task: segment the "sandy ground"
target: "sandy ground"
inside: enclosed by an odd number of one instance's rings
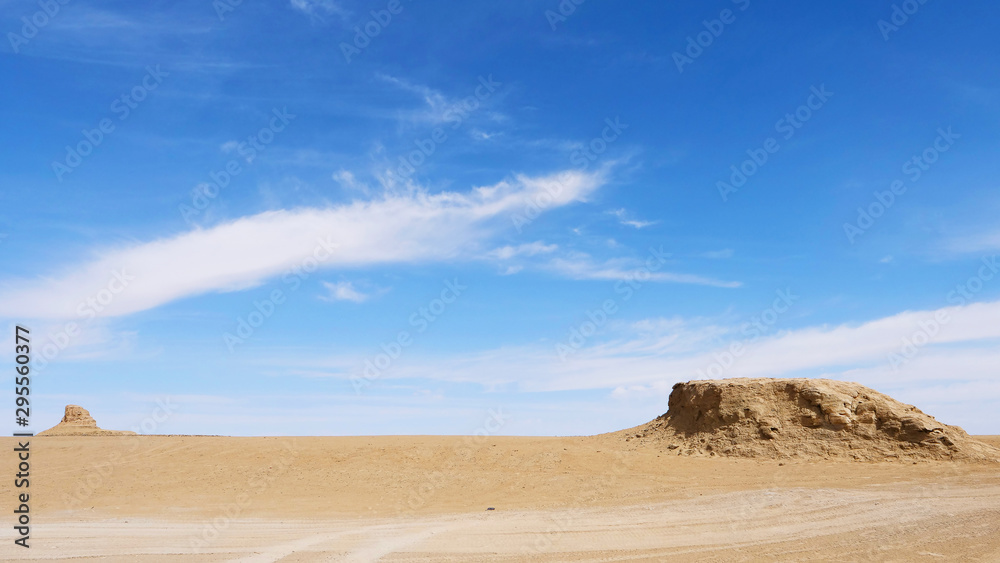
[[[629,450],[612,438],[404,437],[255,438],[142,436],[138,437],[35,437],[31,444],[31,550],[13,546],[13,516],[8,509],[0,560],[283,562],[336,561],[1000,561],[1000,464],[737,460],[680,457],[651,449]],[[5,507],[15,498],[12,478],[0,480]],[[3,438],[3,450],[11,452],[15,441]],[[999,446],[999,437],[979,438]],[[5,466],[14,469],[13,452]]]

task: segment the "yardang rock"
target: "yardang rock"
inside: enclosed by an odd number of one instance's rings
[[[675,385],[669,398],[668,412],[647,424],[617,433],[630,443],[655,445],[678,455],[724,456],[762,458],[842,458],[868,461],[902,459],[1000,461],[1000,450],[972,438],[961,428],[944,424],[914,407],[856,383],[822,379],[740,379],[692,381]]]
[[[40,436],[88,436],[137,435],[131,431],[125,431],[105,430],[98,427],[96,421],[87,410],[77,405],[66,405],[65,414],[61,422],[55,426],[38,434]]]

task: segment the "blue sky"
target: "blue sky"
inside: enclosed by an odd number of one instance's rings
[[[166,3],[2,2],[0,70],[5,78],[0,162],[0,320],[29,327],[34,335],[34,430],[54,425],[66,403],[83,404],[103,426],[152,432],[251,435],[312,434],[470,434],[499,417],[501,434],[591,434],[637,425],[663,413],[673,383],[707,377],[826,377],[859,381],[976,433],[999,433],[1000,299],[1000,192],[1000,85],[996,3],[843,2],[799,5],[753,0],[702,3],[514,1],[471,3],[316,0],[233,5],[220,1]]]

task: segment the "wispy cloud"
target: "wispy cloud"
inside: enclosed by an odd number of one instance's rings
[[[149,242],[95,251],[95,258],[43,278],[0,280],[0,318],[76,318],[83,308],[101,317],[126,315],[198,294],[248,289],[310,259],[323,268],[356,268],[385,263],[415,263],[481,256],[484,243],[511,222],[505,220],[542,195],[552,200],[548,210],[582,199],[604,183],[603,174],[569,171],[542,177],[517,176],[490,186],[477,187],[467,192],[442,192],[431,194],[417,187],[405,193],[388,193],[378,198],[329,207],[271,211],[234,220],[211,228],[199,228]],[[97,306],[88,306],[88,301],[97,299]]]
[[[334,15],[344,19],[351,13],[343,8],[339,2],[332,0],[290,0],[290,4],[293,9],[309,16],[315,20],[324,21],[324,16]]]
[[[263,68],[263,66],[237,60],[215,48],[214,37],[219,31],[217,14],[213,8],[185,15],[179,6],[150,4],[143,5],[140,13],[130,9],[109,9],[74,2],[67,3],[45,28],[44,41],[31,43],[31,56],[81,64],[140,69],[152,64],[159,64],[168,72],[179,72],[172,79],[180,78],[179,73],[187,75],[184,80],[192,79],[200,81],[218,79],[220,74]],[[218,94],[192,89],[190,81],[187,88],[171,92],[170,96],[218,99]],[[177,50],[177,43],[182,42],[188,48]]]
[[[558,245],[537,241],[514,246],[509,245],[497,248],[486,253],[484,257],[502,262],[505,276],[522,271],[525,267],[552,272],[564,277],[576,280],[630,281],[691,284],[725,288],[734,288],[742,286],[740,282],[720,280],[703,276],[659,271],[669,257],[659,249],[651,249],[651,255],[647,261],[631,258],[617,258],[601,261],[596,260],[589,254],[577,251],[565,252],[556,257],[550,256],[560,250]],[[617,248],[622,246],[613,240],[608,240],[608,247]],[[518,263],[511,264],[510,260]]]
[[[558,244],[547,245],[540,241],[515,246],[506,246],[498,248],[487,253],[487,256],[502,260],[506,260],[518,256],[534,256],[540,254],[552,253],[558,249]]]
[[[367,301],[373,295],[364,293],[355,288],[352,282],[346,281],[333,283],[329,282],[323,282],[323,286],[328,290],[328,295],[320,297],[321,299],[329,301],[350,301],[356,303],[361,303]]]
[[[343,188],[359,192],[366,195],[370,193],[371,189],[369,185],[357,179],[352,172],[345,170],[339,170],[332,175],[332,179],[338,182]]]
[[[89,322],[76,323],[72,329],[72,335],[68,334],[66,323],[51,320],[32,324],[31,329],[39,338],[39,348],[45,343],[47,352],[36,357],[34,370],[40,372],[45,370],[50,361],[58,359],[59,362],[83,362],[134,359],[141,354],[156,353],[149,350],[142,351],[138,350],[139,332],[131,329],[115,328],[108,320],[100,319]],[[14,360],[13,355],[6,351],[0,351],[0,361]],[[8,326],[13,333],[14,323]]]
[[[979,303],[926,311],[908,311],[858,324],[820,325],[749,338],[743,330],[747,324],[726,324],[705,319],[657,318],[629,323],[612,324],[591,344],[583,347],[563,362],[552,346],[529,345],[488,350],[456,356],[412,358],[386,377],[436,379],[457,382],[476,382],[489,386],[514,383],[526,391],[557,391],[659,386],[666,390],[677,381],[696,379],[731,349],[731,342],[742,341],[746,351],[731,360],[720,377],[750,377],[817,376],[856,380],[869,385],[896,387],[919,381],[996,382],[995,366],[1000,362],[1000,323],[1000,301]],[[915,352],[911,360],[895,370],[888,360],[925,322],[946,315],[950,322]],[[349,377],[351,361],[338,361],[344,377]]]
[[[552,343],[517,345],[451,355],[415,352],[398,361],[380,380],[380,386],[396,386],[414,381],[480,385],[487,389],[514,388],[521,393],[605,390],[613,400],[642,402],[658,414],[666,410],[666,399],[674,383],[700,378],[712,364],[728,364],[721,375],[713,372],[712,377],[822,377],[854,381],[924,407],[946,422],[974,423],[985,429],[1000,397],[995,365],[1000,364],[1000,300],[925,311],[907,311],[861,323],[811,326],[748,338],[744,330],[747,324],[730,318],[654,318],[632,322],[608,323],[592,340],[563,362]],[[270,358],[253,358],[249,361],[280,366],[283,374],[299,367],[346,380],[363,368],[363,358],[342,356],[305,358],[283,356]],[[944,313],[951,320],[905,364],[895,371],[887,359],[929,319],[938,318]],[[726,359],[735,341],[745,345],[742,355]]]
[[[65,8],[72,13],[69,17],[53,17],[46,31],[54,31],[66,39],[88,45],[121,43],[137,41],[156,42],[169,37],[200,35],[211,33],[215,22],[210,16],[202,19],[178,17],[175,12],[149,7],[151,11],[129,15],[120,10],[116,11],[86,4],[74,4]]]
[[[945,243],[946,249],[950,252],[960,254],[969,254],[987,252],[1000,250],[1000,231],[997,231],[952,238]]]
[[[620,224],[633,227],[637,229],[641,229],[656,224],[656,221],[650,221],[628,220],[623,220]]]
[[[618,218],[620,224],[638,229],[640,229],[651,226],[658,223],[658,221],[645,221],[633,219],[629,219],[626,210],[623,208],[611,210],[608,213]]]
[[[476,140],[485,141],[490,140],[502,134],[503,133],[488,133],[478,129],[473,129],[475,130],[470,131],[470,136]]]
[[[479,107],[487,103],[486,99],[477,99],[473,94],[480,85],[476,77],[472,78],[469,88],[468,97],[451,97],[436,89],[398,77],[380,73],[376,77],[406,92],[414,94],[421,100],[423,107],[412,110],[399,110],[396,114],[397,118],[404,122],[420,125],[438,125],[446,123],[454,124],[472,120],[480,113],[492,123],[504,122],[507,116],[495,111],[485,111]],[[499,133],[494,133],[484,137],[472,133],[472,137],[484,140]]]
[[[555,258],[547,266],[552,270],[573,279],[590,280],[625,281],[634,280],[670,283],[691,284],[725,288],[737,288],[742,286],[742,282],[734,281],[727,281],[698,275],[658,271],[652,271],[645,269],[639,261],[624,259],[609,260],[604,262],[597,262],[585,255],[579,255],[569,258]]]

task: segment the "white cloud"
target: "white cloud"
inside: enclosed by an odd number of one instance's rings
[[[555,343],[568,340],[570,326],[549,341],[452,355],[416,350],[402,356],[373,383],[367,396],[408,385],[437,389],[450,383],[523,393],[546,393],[531,402],[555,410],[568,409],[563,396],[549,393],[564,391],[605,391],[607,395],[589,404],[588,429],[577,432],[604,432],[639,424],[667,411],[667,398],[674,383],[700,378],[698,372],[723,358],[731,343],[746,338],[741,324],[730,319],[652,318],[635,322],[611,321],[565,361],[560,360]],[[945,308],[937,311],[908,311],[859,324],[825,325],[773,333],[747,344],[746,352],[718,377],[823,377],[858,382],[918,407],[948,424],[959,424],[974,433],[997,433],[994,414],[1000,398],[1000,383],[995,366],[1000,365],[1000,301]],[[307,358],[298,353],[293,356],[250,356],[243,360],[253,366],[274,366],[275,375],[323,376],[343,380],[347,389],[350,376],[363,376],[365,356],[350,354]],[[912,339],[920,323],[945,311],[951,320],[907,363],[897,371],[889,367],[888,354],[898,351],[904,337]],[[559,416],[538,419],[528,433],[557,434]]]
[[[482,255],[482,245],[500,229],[512,226],[509,217],[543,195],[552,201],[547,210],[582,199],[604,183],[603,174],[569,171],[544,177],[518,176],[491,186],[478,187],[464,193],[414,190],[404,194],[390,193],[379,198],[331,207],[272,211],[131,246],[105,249],[90,260],[37,279],[7,279],[0,283],[0,318],[74,318],[80,315],[121,316],[152,308],[178,299],[214,291],[231,291],[253,287],[294,267],[316,261],[320,268],[357,268],[375,264],[425,262]]]
[[[652,221],[626,220],[622,220],[620,224],[627,226],[631,226],[637,229],[641,229],[655,224],[658,222]]]
[[[626,260],[610,260],[603,263],[597,263],[585,255],[568,258],[558,258],[551,261],[548,266],[551,270],[573,279],[588,280],[629,281],[691,284],[725,288],[736,288],[742,286],[742,282],[721,280],[697,275],[658,271],[651,271],[643,266],[642,262]]]
[[[858,382],[908,402],[935,407],[932,414],[950,422],[988,427],[1000,396],[996,366],[1000,364],[1000,300],[928,311],[909,311],[859,324],[809,327],[767,335],[751,343],[739,326],[726,326],[700,319],[653,319],[627,324],[609,323],[601,334],[596,335],[562,362],[555,343],[508,347],[449,357],[406,357],[383,376],[386,380],[419,379],[477,383],[489,388],[513,384],[522,392],[543,392],[606,389],[617,399],[660,396],[663,410],[672,384],[707,376],[714,378],[749,377],[824,377]],[[909,361],[893,370],[888,359],[891,353],[899,353],[905,338],[913,341],[922,324],[943,314],[949,319]],[[336,362],[345,378],[361,368],[361,360],[341,361]],[[738,357],[726,358],[732,342],[743,341],[747,350]],[[727,369],[713,368],[709,376],[709,365],[728,363]],[[561,341],[568,341],[569,328]]]
[[[33,371],[40,373],[44,372],[50,364],[58,362],[78,362],[135,359],[140,351],[137,348],[139,333],[134,330],[113,329],[105,319],[71,323],[56,321],[36,322],[31,324],[31,330],[34,335],[33,344],[36,354],[33,358]],[[0,350],[0,361],[13,361],[13,348],[8,351]],[[12,334],[14,330],[13,322],[9,327]],[[145,354],[150,351],[140,352]]]
[[[486,109],[488,97],[494,95],[490,89],[480,95],[482,76],[467,85],[467,96],[450,97],[438,90],[424,85],[414,83],[402,78],[380,73],[376,77],[404,91],[414,94],[421,99],[426,107],[415,110],[397,112],[396,117],[406,123],[424,125],[428,124],[435,125],[448,123],[452,126],[466,122],[479,114],[493,122],[505,122],[508,118],[504,114]],[[486,140],[500,133],[496,132],[488,135],[480,130],[472,129],[471,136],[480,140]],[[492,80],[491,74],[488,80]]]
[[[617,217],[620,224],[633,227],[637,229],[641,229],[658,223],[658,221],[644,221],[632,219],[628,219],[626,210],[623,207],[618,209],[610,210],[608,213]]]
[[[739,326],[726,326],[700,319],[652,319],[613,326],[562,361],[554,344],[509,347],[450,357],[411,358],[394,367],[391,378],[423,378],[494,385],[516,383],[525,391],[560,391],[658,385],[668,387],[676,382],[695,379],[711,365],[720,362],[734,341],[744,341],[746,351],[721,372],[718,377],[776,377],[797,375],[845,378],[879,386],[900,386],[918,381],[997,381],[995,365],[1000,364],[1000,323],[1000,301],[926,311],[906,312],[856,325],[820,326],[784,331],[749,342]],[[944,312],[950,319],[926,345],[921,347],[911,361],[894,370],[889,364],[889,353],[898,353],[905,337],[911,340],[921,324]],[[350,376],[352,361],[341,359],[336,364],[345,377]]]
[[[658,271],[669,255],[662,253],[662,247],[658,253],[652,253],[646,263],[640,260],[624,258],[613,259],[598,263],[590,255],[579,252],[569,252],[564,257],[550,258],[546,262],[534,261],[533,268],[545,270],[576,280],[634,281],[641,283],[651,282],[692,284],[728,288],[741,287],[741,282],[725,281],[697,275]],[[551,254],[560,248],[554,244],[548,245],[540,241],[514,246],[504,246],[485,253],[487,258],[506,261],[521,257],[532,257],[545,254]],[[524,264],[508,265],[504,275],[516,273],[524,269]],[[607,242],[612,249],[622,246],[612,239]]]
[[[1000,232],[994,232],[953,238],[946,243],[946,248],[951,252],[962,254],[978,253],[995,251],[1000,250]]]
[[[290,0],[290,4],[292,8],[316,19],[322,19],[322,15],[336,15],[340,17],[345,17],[350,14],[337,2],[333,0]]]
[[[351,281],[342,281],[337,283],[323,282],[324,287],[328,290],[329,295],[320,298],[329,301],[336,301],[343,300],[357,303],[361,303],[369,299],[371,295],[362,292],[356,289]]]
[[[357,179],[352,172],[342,169],[332,174],[332,179],[338,182],[345,189],[357,191],[363,194],[368,195],[370,192],[370,187],[365,183],[358,180]]]
[[[383,74],[377,74],[380,79],[405,91],[416,94],[428,107],[424,110],[408,114],[408,119],[415,122],[424,122],[434,124],[439,124],[445,122],[449,111],[456,107],[456,101],[450,100],[441,92],[426,86],[412,83],[404,79]]]
[[[553,252],[558,249],[558,244],[546,245],[540,241],[520,245],[516,247],[512,246],[506,246],[490,251],[487,255],[494,258],[505,260],[521,255],[532,256]]]

